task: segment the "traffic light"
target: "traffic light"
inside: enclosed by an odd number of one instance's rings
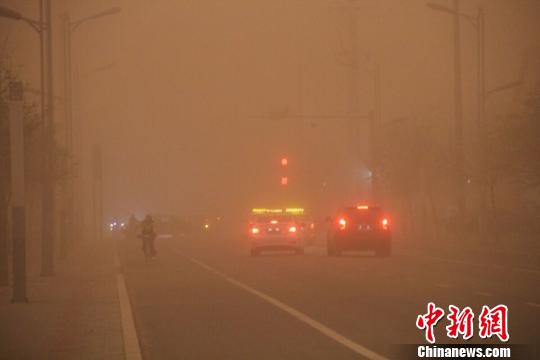
[[[280,182],[281,186],[287,186],[288,184],[287,168],[288,164],[288,157],[285,155],[281,157],[281,161],[280,162],[282,170],[281,180]]]

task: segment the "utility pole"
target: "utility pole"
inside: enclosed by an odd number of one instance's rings
[[[454,42],[454,93],[455,113],[454,134],[455,142],[454,146],[456,167],[456,192],[457,206],[460,219],[463,219],[465,214],[465,191],[463,142],[462,107],[462,90],[461,67],[461,55],[460,32],[460,19],[459,0],[453,0],[453,7]]]
[[[44,224],[42,227],[42,275],[47,276],[53,273],[51,252],[49,251],[53,233],[54,225],[50,222],[54,220],[54,204],[50,199],[51,193],[49,185],[54,183],[48,181],[49,161],[48,151],[49,137],[49,123],[52,122],[53,96],[52,90],[48,92],[49,98],[49,103],[47,107],[47,97],[46,84],[47,80],[46,71],[46,56],[45,31],[50,32],[50,15],[48,25],[45,21],[46,13],[45,0],[39,0],[40,14],[40,20],[34,20],[8,8],[0,7],[0,17],[2,17],[25,22],[35,30],[40,36],[40,58],[41,80],[41,107],[42,133],[41,133],[43,160],[42,171],[42,213]],[[49,76],[52,80],[52,67]]]
[[[68,150],[67,177],[63,188],[64,200],[63,206],[65,213],[62,222],[61,253],[65,253],[68,247],[73,245],[74,239],[81,233],[82,221],[80,202],[75,207],[76,193],[78,194],[77,199],[82,202],[80,192],[76,191],[77,184],[80,191],[81,183],[75,179],[77,178],[77,163],[80,169],[82,161],[82,145],[81,126],[80,121],[74,122],[73,70],[72,61],[73,56],[72,49],[72,35],[81,25],[91,21],[116,14],[120,12],[121,8],[117,7],[113,7],[72,21],[68,13],[64,13],[63,20],[64,46],[64,84],[66,104],[65,119],[65,143]],[[79,147],[77,150],[74,145],[76,139]]]
[[[477,40],[478,84],[478,131],[482,146],[483,142],[485,128],[486,108],[486,98],[485,75],[485,39],[484,32],[485,28],[484,21],[484,12],[482,7],[478,7],[478,11],[476,24],[477,30]]]
[[[486,149],[485,135],[486,103],[485,70],[485,58],[484,17],[484,12],[482,7],[478,8],[476,23],[477,39],[477,53],[478,105],[478,113],[477,130],[479,147],[478,156],[478,162],[477,169],[481,172],[479,179],[485,175],[482,170],[485,169]],[[480,192],[480,208],[478,220],[479,222],[480,240],[484,240],[484,230],[486,207],[484,192],[482,189]]]
[[[61,241],[60,246],[60,253],[62,257],[66,256],[68,246],[72,243],[74,235],[74,169],[73,123],[72,100],[71,56],[71,27],[69,15],[65,13],[63,19],[64,49],[64,80],[65,102],[65,134],[64,142],[68,153],[66,175],[63,191],[63,208]]]
[[[101,144],[94,144],[92,153],[93,161],[92,187],[93,209],[93,222],[94,240],[102,240],[103,218],[103,178],[102,173],[103,169],[102,154],[102,149]]]
[[[380,147],[379,147],[382,110],[381,87],[381,73],[379,64],[374,64],[373,73],[374,106],[374,110],[370,119],[370,144],[371,166],[371,184],[372,200],[376,203],[381,203],[380,182],[380,157],[379,153]]]
[[[8,245],[8,215],[9,209],[8,201],[10,170],[8,156],[10,152],[9,129],[9,120],[8,115],[7,102],[4,102],[2,97],[0,97],[0,286],[9,286],[9,280]],[[0,74],[0,90],[2,87],[2,78]]]
[[[25,234],[26,228],[25,193],[24,140],[23,92],[23,85],[21,81],[12,81],[9,86],[9,95],[10,99],[9,108],[10,135],[11,175],[11,231],[13,251],[13,284],[12,303],[27,302],[26,293],[26,238]]]
[[[46,48],[47,61],[46,62],[47,74],[46,78],[47,82],[47,114],[44,129],[44,153],[43,151],[44,161],[42,203],[42,259],[41,276],[54,276],[54,247],[55,225],[55,168],[54,164],[55,158],[54,100],[53,71],[53,46],[52,17],[51,0],[41,0],[41,22],[44,23],[43,18],[46,18],[47,27],[46,36],[47,43]]]
[[[356,0],[349,0],[349,4],[346,9],[348,13],[348,39],[349,47],[346,58],[347,62],[346,64],[349,68],[348,97],[348,117],[346,121],[345,131],[347,135],[347,144],[354,154],[353,161],[356,168],[359,164],[359,154],[361,149],[359,145],[359,141],[361,133],[358,115],[359,115],[359,65],[358,32],[358,22]],[[355,176],[356,187],[355,185],[355,197],[363,196],[364,188],[360,186],[362,181]]]
[[[359,159],[360,146],[355,145],[359,142],[361,133],[360,128],[361,127],[359,113],[359,73],[360,67],[358,43],[358,20],[356,2],[355,0],[350,0],[350,4],[348,8],[349,20],[349,61],[347,65],[350,66],[349,97],[349,122],[347,130],[352,136],[351,143],[356,156],[355,160]],[[373,202],[379,201],[379,189],[378,147],[377,143],[381,118],[381,101],[380,78],[380,70],[379,65],[374,63],[369,70],[373,80],[372,84],[373,96],[374,96],[373,107],[369,114],[367,127],[369,148],[367,149],[369,153],[369,158],[368,162],[371,174],[371,186],[370,197]],[[357,183],[357,196],[361,195],[361,187]],[[365,180],[356,180],[359,182]]]

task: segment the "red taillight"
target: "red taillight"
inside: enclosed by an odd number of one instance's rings
[[[388,230],[389,228],[389,220],[387,218],[383,218],[381,221],[382,228],[385,230]]]
[[[344,230],[346,228],[347,222],[344,218],[340,218],[338,221],[338,225],[340,230]]]
[[[251,229],[251,233],[254,234],[252,235],[259,234],[260,230],[256,227],[252,227]]]
[[[292,233],[296,233],[297,229],[296,226],[292,226],[290,227],[289,228],[289,232]]]

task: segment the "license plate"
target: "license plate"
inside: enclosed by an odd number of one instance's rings
[[[358,225],[358,230],[361,231],[369,231],[371,230],[371,226],[366,224],[360,224],[362,225]]]

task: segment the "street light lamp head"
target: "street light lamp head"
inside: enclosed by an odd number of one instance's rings
[[[22,15],[19,13],[10,9],[3,7],[0,6],[0,17],[4,17],[16,20],[20,20],[22,19]]]
[[[96,17],[100,16],[104,16],[111,15],[121,12],[122,9],[119,7],[115,7],[108,9],[96,15]]]
[[[455,13],[449,8],[439,4],[433,3],[427,3],[426,6],[432,10],[441,11],[453,14]]]
[[[469,22],[470,22],[472,26],[476,28],[477,24],[476,20],[472,17],[464,13],[459,12],[455,12],[455,11],[445,6],[439,4],[433,3],[427,3],[426,6],[431,10],[443,12],[453,15],[457,15],[465,19]]]
[[[78,20],[70,23],[72,27],[70,31],[75,31],[80,25],[89,21],[107,16],[113,15],[118,13],[121,11],[121,7],[114,7],[109,9],[108,9],[87,17]]]

